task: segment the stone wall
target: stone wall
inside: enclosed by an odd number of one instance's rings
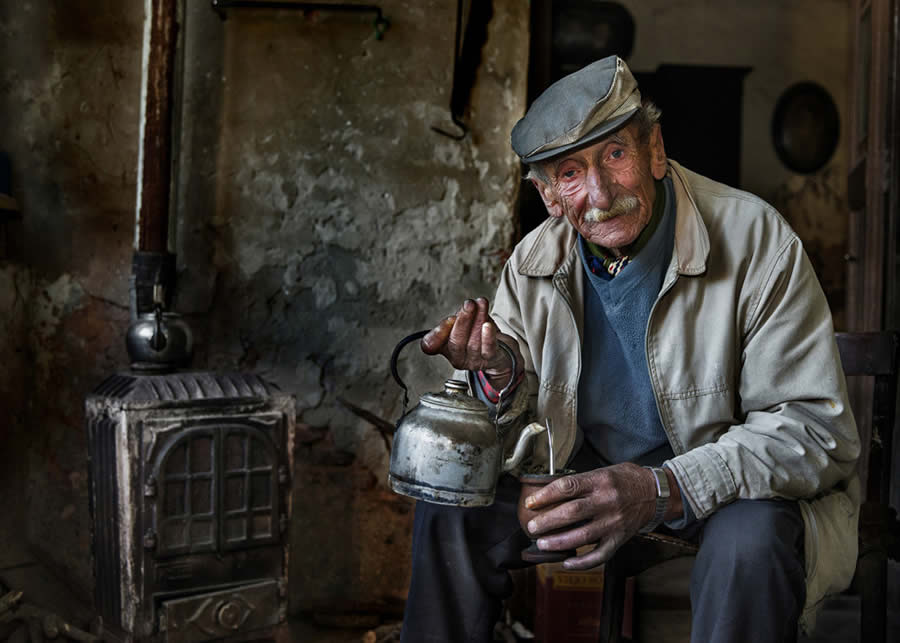
[[[195,368],[253,370],[296,396],[301,435],[295,481],[291,599],[294,610],[399,610],[408,576],[411,503],[386,489],[388,451],[381,434],[338,404],[340,396],[392,421],[400,414],[400,390],[389,377],[388,358],[397,340],[451,312],[466,296],[488,295],[513,241],[519,167],[508,145],[508,132],[524,109],[528,19],[526,6],[512,0],[495,0],[467,115],[471,130],[461,142],[439,135],[432,126],[456,132],[448,110],[453,79],[456,2],[382,2],[391,24],[382,41],[375,38],[371,14],[258,10],[231,12],[223,22],[206,2],[187,2],[183,25],[185,47],[173,243],[179,254],[177,309],[187,315],[199,340]],[[0,345],[4,366],[0,395],[13,412],[3,456],[17,465],[0,479],[3,493],[19,490],[29,499],[20,512],[31,542],[78,587],[91,587],[83,399],[103,377],[128,366],[124,349],[135,196],[143,3],[99,2],[90,6],[38,0],[0,7],[0,50],[8,63],[0,73],[0,144],[13,158],[15,193],[25,211],[20,253],[4,262],[0,275],[0,325],[9,332]],[[443,366],[410,349],[401,364],[415,395],[441,386]]]
[[[406,334],[435,323],[468,296],[489,295],[513,241],[519,168],[508,144],[508,132],[524,109],[528,18],[523,6],[511,0],[497,0],[466,118],[472,131],[460,142],[434,132],[433,126],[456,132],[448,110],[452,84],[455,2],[382,2],[381,6],[391,23],[382,40],[375,39],[371,14],[232,11],[223,23],[208,11],[191,9],[187,17],[188,41],[179,199],[180,310],[196,315],[205,367],[251,369],[296,395],[301,436],[296,472],[292,564],[292,599],[295,609],[398,610],[405,596],[412,503],[386,488],[388,449],[379,432],[341,407],[340,397],[393,422],[400,414],[401,395],[387,367],[393,346]],[[410,348],[401,366],[416,394],[441,386],[444,365]]]

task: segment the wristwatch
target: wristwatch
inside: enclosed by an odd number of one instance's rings
[[[664,469],[659,467],[644,467],[651,471],[655,478],[657,490],[655,515],[643,528],[639,529],[639,533],[647,533],[651,532],[662,522],[665,515],[668,504],[668,500],[670,496],[670,492],[667,475]]]

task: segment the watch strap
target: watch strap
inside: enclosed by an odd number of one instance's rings
[[[660,467],[645,467],[653,473],[656,483],[657,492],[656,499],[656,506],[653,518],[639,530],[639,533],[648,533],[653,531],[658,525],[662,523],[667,509],[670,492],[666,471]]]

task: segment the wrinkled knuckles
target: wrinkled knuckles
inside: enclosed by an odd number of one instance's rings
[[[446,337],[440,337],[436,332],[440,329],[435,329],[425,336],[424,336],[420,342],[420,346],[423,352],[430,355],[434,355],[440,352],[446,341]]]
[[[576,502],[569,502],[559,507],[558,512],[559,519],[566,524],[570,524],[581,517],[579,509]]]
[[[565,496],[568,497],[580,495],[580,493],[582,486],[578,477],[570,475],[568,476],[564,476],[553,483],[558,491]]]
[[[567,512],[567,517],[573,520],[580,520],[588,518],[593,518],[596,512],[593,504],[584,498],[576,498],[563,505]]]
[[[571,531],[576,546],[580,546],[595,543],[599,541],[601,537],[601,530],[593,522],[576,528]]]

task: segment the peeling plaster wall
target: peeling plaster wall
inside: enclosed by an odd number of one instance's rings
[[[752,66],[744,82],[741,178],[742,187],[761,196],[780,209],[801,237],[826,293],[839,328],[843,325],[845,292],[844,257],[847,241],[846,190],[849,106],[848,102],[849,56],[849,6],[844,0],[759,0],[752,2],[729,0],[713,3],[703,0],[623,0],[637,23],[634,50],[628,64],[637,71],[654,71],[659,64]],[[791,84],[810,80],[823,86],[834,98],[841,120],[840,140],[834,156],[821,171],[807,176],[793,174],[778,160],[771,136],[771,121],[778,98]]]
[[[13,414],[4,431],[4,459],[12,462],[0,477],[0,494],[20,499],[17,536],[25,535],[50,564],[64,569],[73,585],[87,590],[92,584],[89,551],[86,438],[82,411],[84,396],[105,376],[126,364],[123,332],[127,325],[127,294],[133,210],[139,84],[138,67],[142,7],[113,0],[98,0],[85,11],[81,3],[37,1],[0,4],[0,134],[0,147],[9,153],[13,166],[13,192],[23,211],[23,223],[11,232],[12,250],[0,265],[0,323],[7,331],[0,342],[0,403]]]
[[[434,133],[432,124],[451,130],[448,108],[452,79],[455,2],[383,2],[392,24],[383,42],[374,40],[370,16],[331,12],[237,11],[223,23],[205,2],[188,2],[177,178],[178,310],[188,315],[198,339],[195,368],[254,370],[296,396],[300,428],[290,598],[295,609],[397,611],[405,598],[412,503],[386,489],[387,451],[383,436],[338,405],[341,396],[393,421],[400,412],[400,392],[387,373],[389,353],[400,338],[450,312],[466,296],[488,295],[512,243],[519,172],[507,135],[524,108],[528,9],[513,0],[497,0],[467,116],[473,131],[460,143]],[[1,400],[8,411],[0,492],[26,498],[17,508],[28,541],[77,588],[91,589],[84,397],[106,376],[128,366],[124,348],[133,224],[139,107],[142,4],[101,0],[90,5],[34,0],[0,5],[0,113],[0,146],[12,156],[14,192],[25,214],[15,253],[0,262]],[[401,363],[414,395],[441,386],[443,364],[411,353]]]
[[[261,11],[232,12],[224,23],[205,11],[189,10],[179,200],[180,309],[195,315],[203,342],[200,358],[207,367],[254,370],[296,395],[301,435],[295,481],[291,597],[293,610],[399,610],[406,593],[412,504],[386,488],[388,452],[382,435],[338,404],[341,397],[394,422],[401,412],[401,392],[388,373],[392,347],[406,334],[435,323],[469,296],[489,296],[513,241],[519,168],[508,142],[509,130],[524,111],[527,46],[527,7],[513,0],[497,0],[466,120],[473,130],[460,142],[432,132],[432,125],[455,132],[448,109],[452,81],[455,2],[385,2],[380,5],[392,24],[381,42],[374,38],[371,15]],[[402,358],[401,369],[415,395],[439,387],[446,374],[442,360],[429,360],[412,347]]]
[[[432,124],[452,131],[448,109],[452,81],[455,2],[388,2],[381,5],[392,24],[383,42],[374,40],[370,16],[329,12],[238,11],[222,22],[206,3],[186,2],[184,86],[176,190],[179,273],[178,310],[187,314],[199,339],[195,368],[254,370],[296,396],[300,425],[291,596],[294,609],[397,611],[405,596],[412,503],[386,489],[387,451],[383,436],[338,405],[341,396],[393,421],[400,412],[400,392],[388,376],[388,356],[399,338],[446,315],[466,296],[488,295],[512,243],[519,172],[507,134],[524,109],[528,9],[513,0],[497,0],[466,118],[473,130],[461,143],[434,133]],[[78,588],[91,588],[84,398],[104,377],[128,366],[124,348],[133,224],[140,85],[142,4],[101,0],[90,5],[35,0],[0,5],[0,50],[6,63],[0,73],[0,145],[13,157],[14,193],[25,213],[16,253],[0,263],[0,356],[4,361],[0,397],[8,411],[0,492],[25,496],[18,510],[29,541]],[[410,351],[401,366],[414,395],[440,386],[444,366]]]

